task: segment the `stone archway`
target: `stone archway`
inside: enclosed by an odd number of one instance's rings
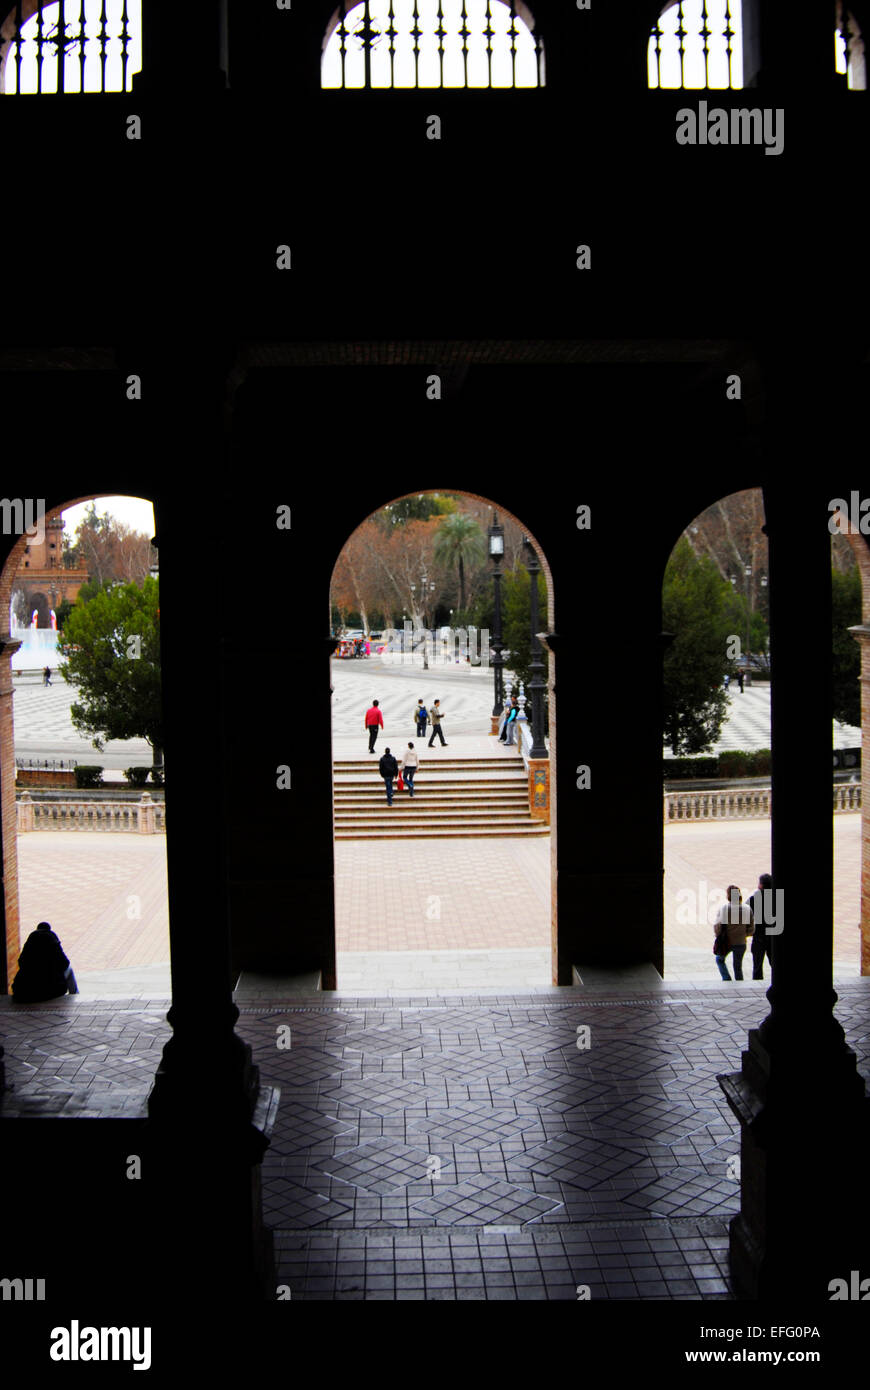
[[[861,576],[862,592],[862,623],[850,629],[861,649],[861,760],[862,764],[861,861],[861,975],[870,975],[870,549],[862,534],[856,534],[844,517],[840,528],[850,543]]]
[[[13,707],[13,681],[14,655],[20,644],[12,638],[9,628],[10,607],[13,589],[30,537],[25,533],[18,538],[7,554],[0,573],[0,842],[2,846],[3,907],[5,927],[5,960],[7,987],[14,973],[19,951],[20,923],[18,876],[15,742]],[[74,506],[114,494],[104,492],[80,495],[46,510],[44,520],[49,522]],[[46,599],[45,626],[48,626],[48,608]]]
[[[531,779],[537,775],[540,785],[546,788],[539,793],[545,798],[550,828],[549,864],[550,886],[550,951],[552,984],[558,984],[558,949],[556,801],[556,784],[555,771],[557,752],[557,722],[553,664],[546,646],[541,643],[541,659],[549,703],[549,757],[543,783],[537,762],[529,761],[529,797],[532,798]],[[456,494],[487,509],[487,514],[495,512],[500,519],[507,517],[519,531],[528,537],[538,558],[545,582],[547,595],[546,604],[539,612],[539,631],[552,633],[554,620],[554,585],[552,571],[542,546],[522,521],[511,509],[492,499],[460,487],[442,486],[417,488],[412,493],[386,498],[359,519],[356,526],[343,541],[330,572],[332,577],[338,564],[340,554],[361,525],[383,507],[408,499],[436,492]],[[332,961],[337,962],[336,909],[333,897],[332,929],[333,933]],[[336,976],[324,969],[323,982],[326,988],[336,988]],[[332,742],[330,748],[330,767],[334,766]],[[482,529],[486,530],[486,522],[481,521]],[[489,733],[488,726],[480,732]]]

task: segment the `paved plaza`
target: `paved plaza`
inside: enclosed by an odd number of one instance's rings
[[[550,839],[340,841],[335,844],[336,914],[340,987],[356,990],[545,988],[550,982]],[[169,992],[169,953],[164,836],[41,831],[18,837],[19,875],[24,932],[45,918],[58,929],[85,993],[146,997]],[[363,716],[372,698],[380,698],[386,724],[377,752],[415,740],[422,756],[418,784],[424,785],[427,763],[437,763],[442,749],[420,746],[411,717],[418,698],[442,700],[448,757],[519,756],[486,734],[492,699],[492,672],[478,667],[434,665],[426,672],[419,657],[404,664],[332,660],[335,758],[366,758]],[[668,980],[703,981],[714,972],[710,930],[680,921],[686,893],[705,894],[708,907],[722,898],[726,884],[736,881],[747,894],[770,865],[769,821],[668,825],[665,834],[665,973]],[[16,751],[20,754],[101,760],[69,722],[70,690],[60,678],[47,690],[30,677],[15,682]],[[838,973],[848,976],[859,969],[860,815],[835,817],[835,957]],[[721,747],[769,747],[769,687],[756,685],[730,697],[731,716],[720,741]],[[115,777],[132,762],[151,761],[145,742],[109,745]],[[838,747],[861,741],[857,730],[834,726]],[[378,785],[375,756],[371,757],[373,783]]]
[[[535,987],[550,984],[550,840],[497,840],[340,842],[335,845],[339,986],[358,991]],[[45,918],[57,929],[85,992],[145,996],[169,991],[165,840],[163,836],[41,831],[18,837],[19,877],[25,932]],[[667,826],[665,833],[665,977],[674,980],[703,980],[713,977],[712,928],[678,921],[679,893],[687,890],[707,902],[708,914],[732,881],[748,894],[769,865],[770,822],[750,821]],[[835,817],[835,969],[846,978],[859,970],[860,872],[860,814]]]
[[[378,742],[381,747],[393,739],[415,738],[411,715],[419,697],[430,703],[438,697],[445,710],[444,733],[449,743],[452,734],[486,734],[493,701],[493,676],[492,669],[434,664],[424,672],[421,657],[406,656],[404,665],[389,664],[376,656],[363,660],[331,660],[334,749],[336,757],[360,756],[366,753],[367,744],[363,729],[364,713],[374,697],[380,699],[386,727]],[[29,675],[13,681],[16,756],[67,759],[103,764],[116,778],[126,766],[151,764],[151,751],[145,740],[109,741],[103,754],[95,752],[89,739],[72,728],[68,707],[76,696],[57,672],[50,688],[44,688],[37,676]],[[735,749],[752,750],[770,747],[769,685],[748,686],[742,696],[736,689],[729,697],[729,715],[714,750]],[[833,743],[835,748],[860,746],[860,729],[833,723]]]
[[[579,989],[457,997],[363,998],[347,993],[241,1005],[237,1030],[251,1045],[263,1082],[281,1088],[275,1128],[262,1168],[265,1221],[274,1231],[278,1279],[297,1301],[547,1301],[730,1300],[727,1221],[739,1207],[739,1132],[715,1077],[738,1070],[748,1031],[768,1013],[763,985],[748,982],[741,988],[686,989],[678,985],[612,994]],[[51,1098],[55,1109],[142,1107],[169,1032],[164,1004],[86,999],[81,995],[30,1007],[0,1000],[10,1112],[27,1115]],[[870,980],[842,984],[836,1011],[863,1072],[870,1062]],[[806,1295],[809,1304],[826,1301],[830,1271],[807,1270]],[[290,1026],[291,1047],[275,1048],[277,1026]]]

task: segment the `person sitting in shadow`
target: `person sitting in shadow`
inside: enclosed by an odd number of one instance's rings
[[[41,922],[26,940],[19,955],[18,970],[12,984],[12,995],[17,1002],[39,1002],[56,998],[66,993],[77,993],[78,989],[70,963],[62,948],[60,941],[47,922]]]

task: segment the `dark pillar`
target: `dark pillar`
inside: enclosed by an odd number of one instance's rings
[[[226,728],[231,717],[225,691],[228,639],[211,623],[210,650],[198,666],[191,665],[191,631],[196,623],[192,584],[191,526],[202,503],[202,471],[179,469],[172,493],[156,500],[156,534],[160,556],[162,685],[165,740],[168,881],[173,999],[168,1018],[174,1033],[165,1048],[148,1104],[152,1222],[180,1255],[166,1272],[174,1293],[188,1290],[208,1272],[209,1285],[225,1297],[261,1297],[269,1284],[269,1252],[260,1239],[259,1163],[266,1146],[275,1094],[261,1089],[249,1046],[233,1030],[239,1014],[232,997],[225,834],[226,816],[219,790],[224,780]],[[225,453],[221,429],[221,365],[201,343],[190,348],[190,365],[146,366],[143,375],[143,404],[148,401],[155,451],[161,440],[179,460],[210,459],[221,476]],[[219,588],[212,592],[213,614],[223,613]]]
[[[832,988],[833,888],[830,536],[827,485],[793,477],[787,461],[799,450],[804,457],[822,459],[835,399],[832,374],[827,394],[818,377],[812,399],[796,400],[788,381],[800,384],[801,370],[795,362],[771,388],[771,452],[776,448],[777,481],[764,486],[769,541],[772,696],[772,872],[775,891],[781,892],[782,932],[774,936],[770,1012],[759,1028],[751,1030],[741,1072],[719,1079],[741,1126],[741,1211],[731,1224],[731,1267],[738,1297],[825,1299],[829,1282],[868,1262],[865,1186],[868,1146],[868,1105],[854,1056],[832,1011],[837,998]]]

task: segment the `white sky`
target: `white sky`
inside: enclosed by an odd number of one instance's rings
[[[144,499],[121,496],[96,498],[95,503],[97,514],[102,515],[109,512],[118,520],[151,537],[155,534],[154,512],[151,502]],[[65,533],[72,541],[76,529],[88,510],[91,504],[86,502],[65,510],[62,514],[65,524]]]

